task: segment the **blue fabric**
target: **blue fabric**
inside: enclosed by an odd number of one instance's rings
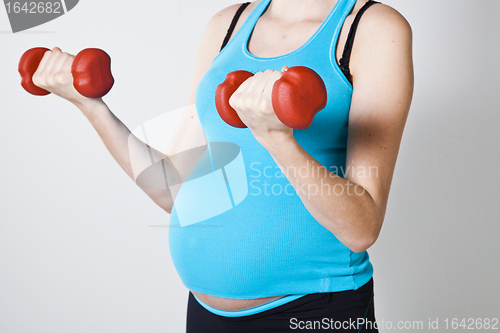
[[[206,304],[200,300],[193,294],[193,296],[198,302],[202,306],[209,311],[220,316],[229,317],[239,317],[251,315],[259,313],[282,305],[295,300],[301,297],[306,296],[306,294],[302,295],[288,295],[270,302],[254,307],[242,310],[234,310],[232,311],[216,309]]]
[[[224,298],[245,299],[284,295],[296,295],[357,289],[371,279],[373,271],[367,252],[355,253],[345,246],[310,214],[288,180],[279,169],[269,153],[255,139],[249,129],[233,128],[220,119],[215,107],[214,96],[217,85],[223,82],[227,73],[235,70],[262,71],[268,69],[281,70],[284,65],[289,67],[298,65],[310,67],[322,77],[327,88],[328,96],[326,108],[319,112],[308,129],[294,130],[294,136],[298,143],[324,166],[337,175],[344,176],[345,169],[349,113],[353,88],[336,63],[335,50],[339,33],[345,18],[354,6],[356,0],[339,0],[322,25],[304,45],[292,52],[278,57],[262,58],[250,54],[247,48],[248,39],[257,21],[271,1],[261,0],[231,40],[215,59],[198,86],[195,103],[199,119],[208,141],[211,167],[219,182],[223,179],[227,185],[225,189],[218,184],[203,181],[203,194],[215,189],[209,197],[211,205],[228,207],[228,196],[232,205],[230,209],[219,209],[222,213],[212,216],[217,209],[208,209],[207,218],[193,223],[181,223],[177,207],[197,211],[197,220],[205,211],[186,197],[176,199],[170,219],[169,242],[172,260],[184,285],[190,290]],[[230,162],[236,153],[218,148],[225,141],[239,146],[243,165],[240,169]],[[193,172],[206,167],[206,159],[202,159]]]

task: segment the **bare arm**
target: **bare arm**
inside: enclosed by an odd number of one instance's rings
[[[177,171],[166,156],[155,150],[147,146],[131,134],[130,130],[110,111],[108,107],[101,98],[92,99],[84,97],[77,92],[73,85],[73,79],[71,73],[71,67],[74,57],[56,47],[51,51],[46,52],[37,70],[33,76],[33,82],[37,85],[69,101],[79,108],[92,125],[113,157],[127,174],[134,180],[133,163],[139,163],[131,159],[130,150],[133,147],[135,151],[149,149],[157,160],[163,158],[167,167],[170,178],[174,179],[179,178]],[[143,188],[144,192],[156,203],[167,212],[172,205],[172,196],[164,190]]]
[[[293,136],[293,130],[280,122],[272,109],[270,98],[273,84],[283,73],[276,71],[259,72],[242,84],[229,100],[231,104],[259,142],[266,148],[295,189],[307,209],[316,220],[335,235],[341,242],[355,252],[362,252],[371,246],[377,239],[383,222],[393,174],[403,132],[411,102],[413,90],[412,35],[409,23],[396,11],[387,5],[376,5],[366,12],[360,22],[353,47],[350,66],[353,78],[353,92],[350,112],[346,163],[349,168],[346,175],[336,175],[327,170],[298,143]],[[330,190],[318,191],[325,188]]]
[[[56,48],[46,52],[37,70],[33,76],[33,83],[69,101],[79,108],[97,132],[106,147],[116,161],[131,178],[136,182],[138,166],[158,165],[149,170],[155,173],[152,177],[156,183],[154,186],[144,186],[138,183],[141,188],[156,204],[167,212],[171,212],[175,196],[169,189],[169,184],[177,184],[183,181],[193,169],[203,150],[194,148],[206,146],[206,140],[193,107],[196,87],[218,52],[228,26],[237,6],[232,6],[216,14],[209,23],[203,36],[196,61],[193,79],[187,104],[173,138],[166,152],[162,153],[147,145],[132,134],[128,128],[113,114],[101,98],[95,99],[87,98],[81,95],[75,90],[71,73],[71,65],[75,57]],[[175,155],[182,157],[170,158]],[[183,152],[188,154],[178,154]]]
[[[412,35],[410,26],[404,18],[392,8],[384,5],[378,5],[370,9],[361,20],[353,49],[351,61],[351,69],[353,77],[353,94],[350,113],[346,164],[351,166],[344,178],[324,176],[324,171],[315,177],[297,178],[291,172],[287,176],[296,189],[306,189],[313,184],[319,187],[326,182],[332,189],[338,183],[345,191],[340,195],[332,192],[328,195],[313,195],[307,191],[298,191],[299,196],[314,217],[343,243],[357,253],[363,251],[372,245],[378,237],[384,219],[389,193],[402,135],[410,107],[413,90]],[[271,149],[273,156],[283,170],[308,164],[310,169],[317,168],[320,164],[294,141],[288,141],[287,148]]]

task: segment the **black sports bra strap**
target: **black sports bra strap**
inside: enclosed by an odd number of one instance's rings
[[[222,45],[220,50],[222,50],[228,42],[236,25],[239,18],[241,14],[244,10],[250,3],[251,2],[245,2],[247,3],[243,3],[238,9],[233,18]]]
[[[339,66],[348,80],[352,83],[352,79],[351,74],[349,68],[349,63],[355,35],[357,27],[361,17],[366,10],[372,5],[380,2],[370,0],[359,10],[351,26],[346,42],[341,59],[339,61]]]

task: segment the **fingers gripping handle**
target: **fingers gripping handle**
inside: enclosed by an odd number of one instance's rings
[[[111,58],[105,51],[95,48],[89,48],[83,50],[77,54],[73,61],[71,70],[73,77],[73,84],[75,88],[81,95],[91,98],[98,98],[108,94],[114,83],[114,79],[111,72]],[[50,92],[35,85],[32,80],[33,75],[36,71],[45,52],[51,50],[41,47],[37,47],[26,51],[22,56],[19,63],[19,72],[21,76],[21,85],[29,93],[40,96],[50,94]]]
[[[272,93],[272,105],[278,119],[287,126],[296,129],[304,129],[309,127],[317,113],[326,107],[327,100],[327,91],[324,83],[320,76],[313,70],[307,67],[299,66],[295,66],[287,69],[280,78],[274,83]],[[241,120],[236,112],[229,104],[229,100],[231,96],[244,81],[254,74],[241,70],[228,73],[225,80],[217,87],[215,95],[215,102],[217,110],[221,118],[228,124],[234,127],[241,128],[247,127]]]

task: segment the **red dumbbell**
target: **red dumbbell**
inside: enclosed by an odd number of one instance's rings
[[[73,84],[75,88],[81,95],[91,98],[98,98],[107,94],[115,83],[110,69],[111,59],[105,51],[95,48],[89,48],[83,50],[76,55],[73,61],[71,71],[73,78]],[[32,80],[33,75],[37,69],[45,52],[50,50],[42,47],[38,47],[27,50],[22,56],[20,60],[18,69],[21,76],[21,84],[24,89],[30,93],[36,95],[46,95],[51,93],[35,85]]]
[[[287,126],[296,129],[304,129],[310,126],[316,114],[326,106],[327,100],[327,92],[323,81],[317,73],[308,67],[298,66],[288,68],[283,74],[273,85],[272,96],[272,105],[278,119]],[[246,126],[241,120],[234,109],[229,104],[229,98],[245,80],[254,75],[247,71],[235,71],[227,74],[225,81],[217,87],[215,95],[215,101],[216,107],[220,116],[225,122],[234,127],[245,128]]]

